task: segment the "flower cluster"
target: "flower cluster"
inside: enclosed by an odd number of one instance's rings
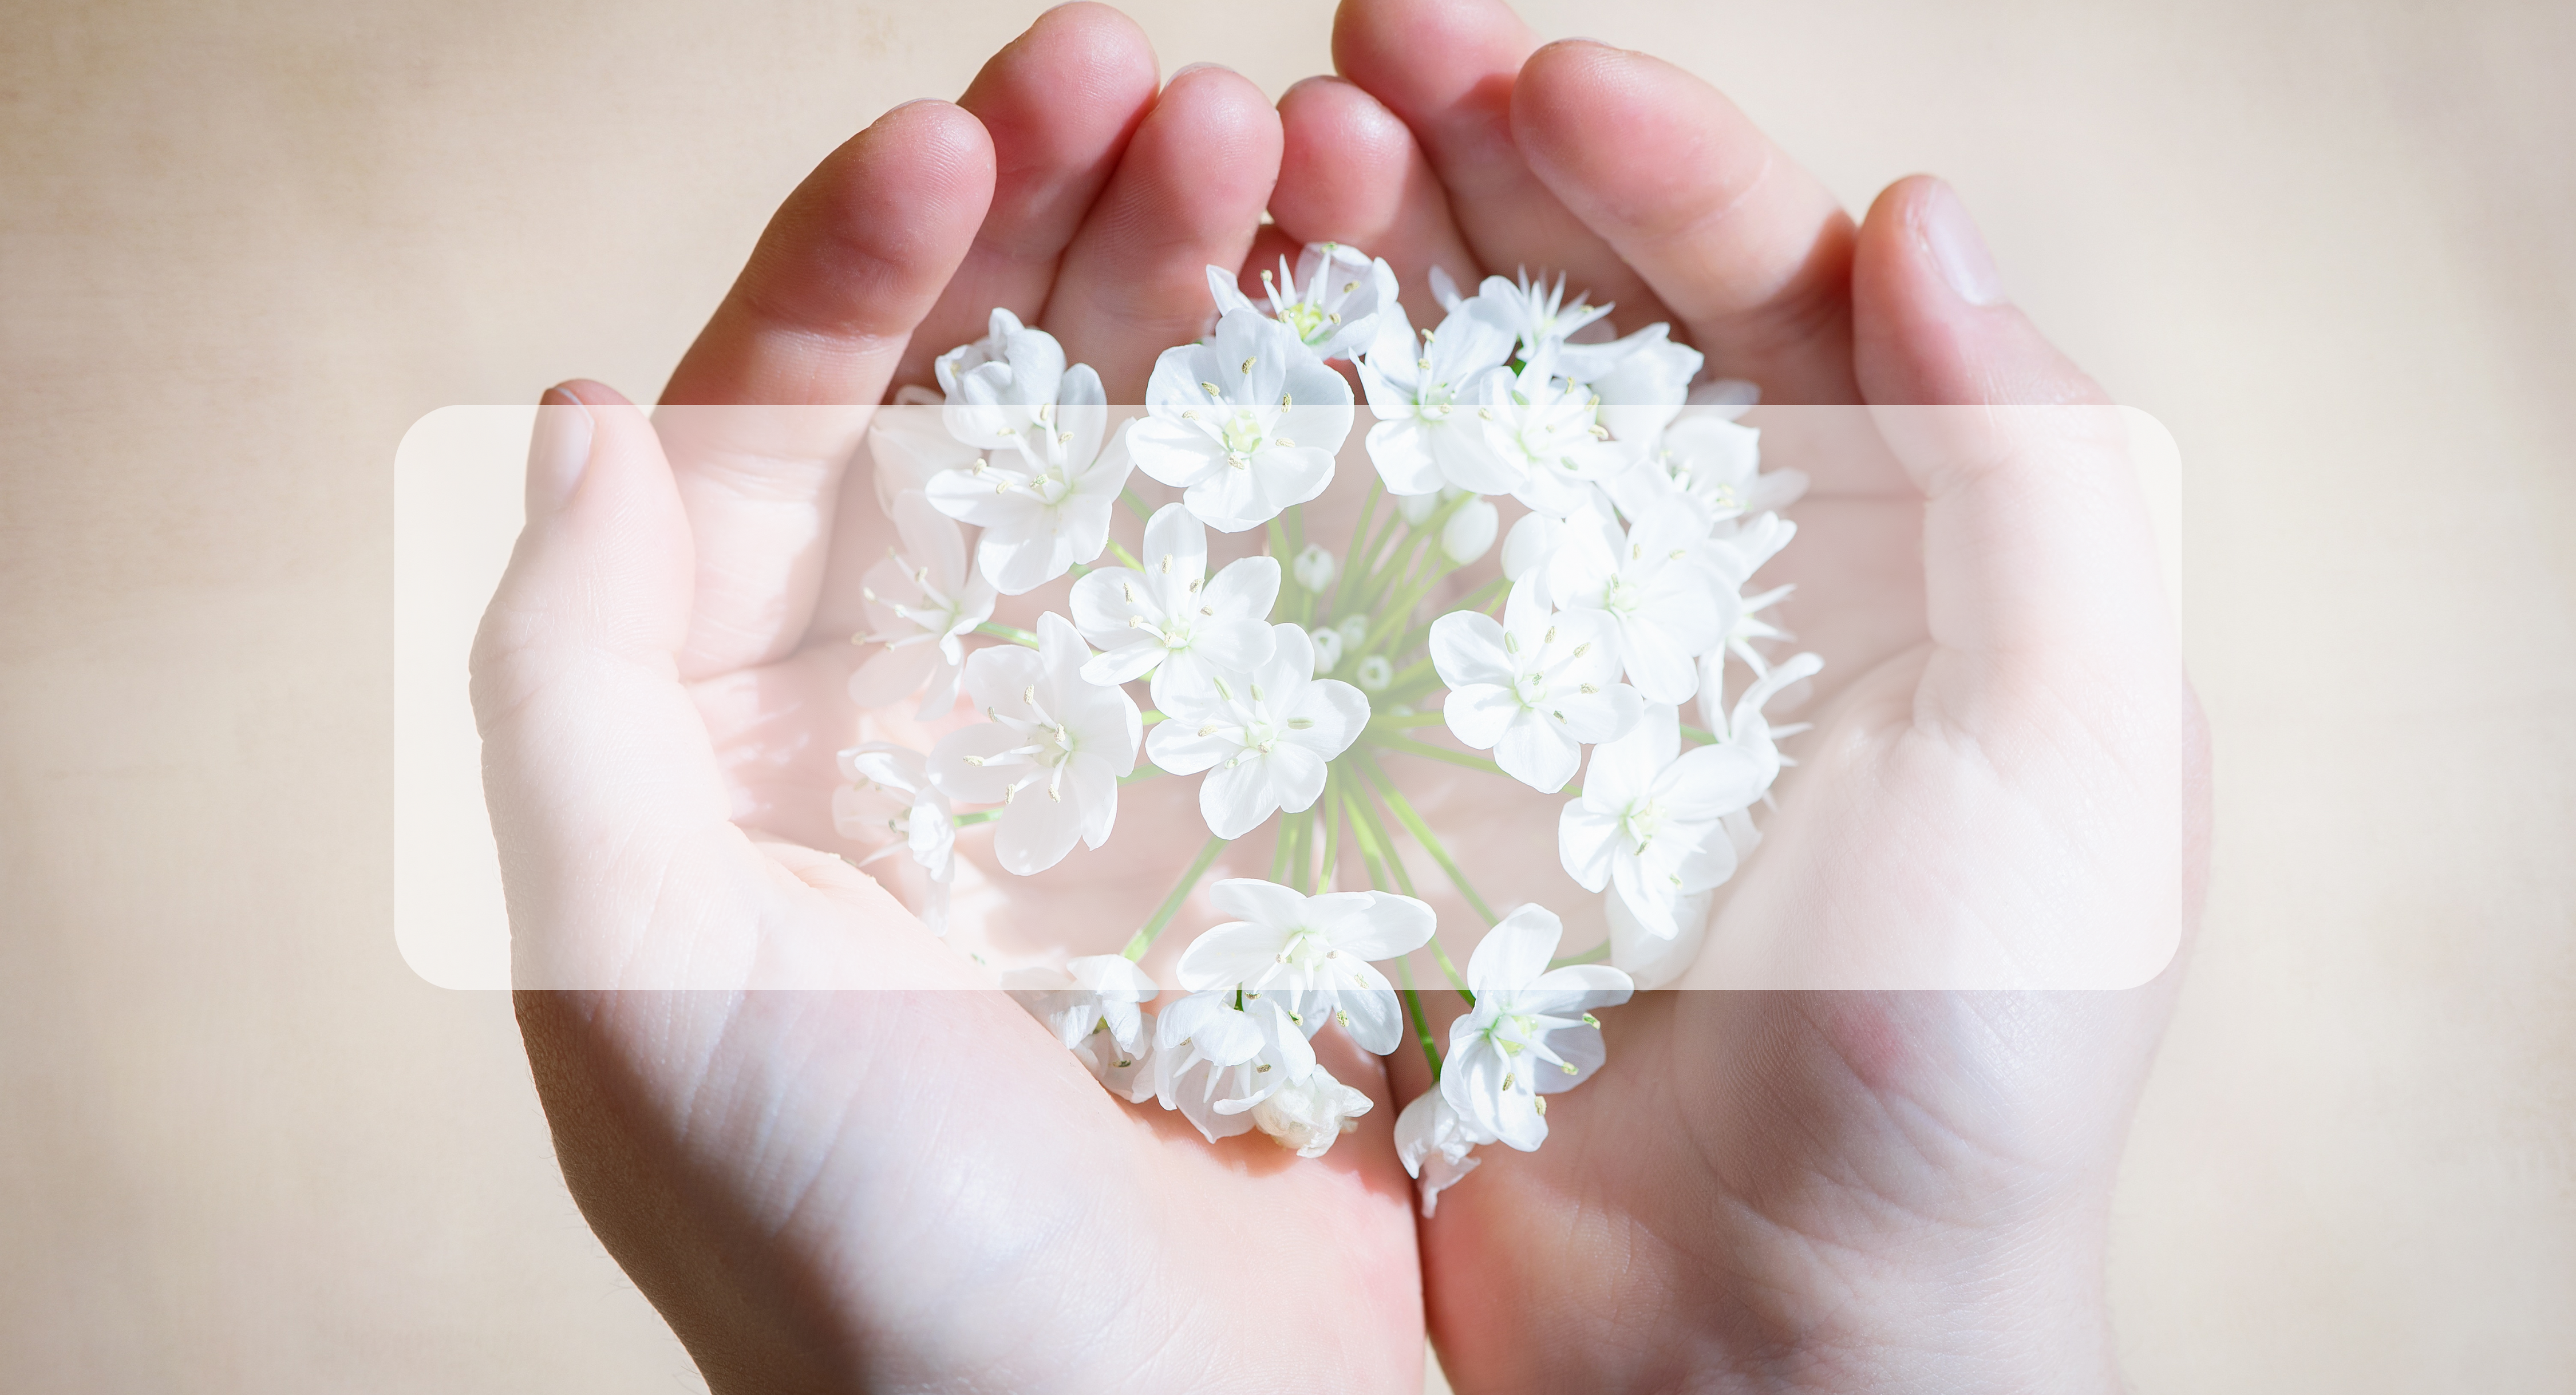
[[[1400,1111],[1395,1138],[1428,1212],[1488,1143],[1533,1150],[1545,1139],[1548,1097],[1585,1080],[1604,1060],[1597,1012],[1679,976],[1697,954],[1714,897],[1756,843],[1754,816],[1785,764],[1765,705],[1820,667],[1815,655],[1771,656],[1783,586],[1748,593],[1752,576],[1790,541],[1796,471],[1761,472],[1747,383],[1696,381],[1702,359],[1658,324],[1618,338],[1600,307],[1556,281],[1489,277],[1470,296],[1433,271],[1436,326],[1416,328],[1386,262],[1326,243],[1262,276],[1261,302],[1212,267],[1213,330],[1157,359],[1141,414],[1114,414],[1097,377],[1044,332],[996,309],[986,337],[940,356],[937,432],[881,424],[872,436],[880,493],[900,542],[864,579],[868,648],[849,685],[864,708],[914,701],[923,720],[952,714],[961,689],[975,716],[920,752],[872,742],[844,752],[834,815],[844,837],[909,853],[931,887],[920,914],[941,929],[961,831],[990,822],[993,861],[1027,876],[1112,836],[1122,782],[1157,773],[1194,776],[1210,841],[1124,952],[1010,972],[1004,985],[1117,1096],[1179,1111],[1212,1140],[1256,1129],[1305,1157],[1323,1153],[1372,1103],[1320,1063],[1313,1039],[1329,1025],[1372,1054],[1404,1050],[1408,1019],[1438,1083]],[[1589,771],[1559,812],[1558,846],[1569,889],[1602,897],[1608,942],[1561,959],[1559,915],[1534,902],[1496,916],[1379,758],[1428,756],[1556,795]],[[1228,843],[1272,828],[1271,877],[1219,879],[1206,894],[1226,920],[1196,935],[1161,986],[1137,965]],[[1304,507],[1330,486],[1364,392],[1372,418],[1363,446],[1377,477],[1346,539],[1309,538]],[[1400,852],[1407,838],[1437,863],[1488,928],[1460,973]],[[1427,948],[1467,1007],[1439,1044],[1407,963]],[[1067,599],[1025,631],[994,622],[997,603],[1072,575]],[[1210,570],[1209,533],[1264,532],[1265,551]],[[1144,520],[1136,552],[1110,536],[1121,503]],[[1150,512],[1130,483],[1137,471],[1179,494]],[[1501,542],[1498,574],[1471,588],[1459,577]],[[1408,734],[1438,724],[1457,747]]]

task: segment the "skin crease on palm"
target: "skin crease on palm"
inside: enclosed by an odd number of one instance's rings
[[[1297,1161],[1256,1135],[1209,1147],[1175,1114],[1121,1104],[840,854],[828,815],[863,570],[891,536],[865,483],[841,469],[867,410],[1006,305],[1100,370],[1112,401],[1138,401],[1155,352],[1204,328],[1206,264],[1262,267],[1306,240],[1342,240],[1390,259],[1417,322],[1436,322],[1423,275],[1561,268],[1632,327],[1658,319],[1775,402],[2088,403],[2105,399],[1990,288],[1991,266],[1940,231],[1965,215],[1935,180],[1899,182],[1857,224],[1714,90],[1652,58],[1579,42],[1541,46],[1506,8],[1481,0],[1352,0],[1334,24],[1335,77],[1300,83],[1276,105],[1229,71],[1188,68],[1165,84],[1142,32],[1103,6],[1055,9],[990,62],[960,102],[900,106],[830,156],[790,198],[664,393],[660,432],[599,384],[568,385],[594,425],[568,466],[532,460],[528,527],[476,646],[475,696],[515,935],[608,938],[636,965],[670,942],[788,955],[857,952],[909,992],[521,992],[518,1012],[568,1183],[603,1239],[720,1389],[1419,1389],[1425,1322],[1458,1389],[2116,1389],[2099,1279],[2107,1197],[2127,1120],[2179,974],[2110,994],[1655,992],[1605,1016],[1610,1065],[1555,1105],[1549,1144],[1526,1156],[1500,1148],[1422,1224],[1391,1144],[1395,1106],[1429,1084],[1418,1054],[1377,1062],[1325,1032],[1318,1049],[1377,1105],[1321,1162]],[[2036,777],[2063,747],[2102,749],[2139,693],[2181,683],[2155,577],[2126,532],[2144,526],[2086,461],[1906,459],[1903,469],[1819,475],[1777,574],[1800,583],[1788,621],[1829,662],[1765,843],[1729,894],[1752,905],[1800,858],[1861,884],[1910,876],[1906,859],[1828,838],[1866,801],[1936,809],[1959,799],[1968,763],[2031,806],[2082,796]],[[1202,838],[1190,780],[1129,786],[1112,843],[969,907],[999,940],[1077,907],[1114,944]],[[1480,877],[1529,857],[1528,812],[1479,813],[1477,785],[1407,769]],[[2197,904],[2208,763],[2185,689],[2185,906]],[[1943,855],[2010,873],[2028,850],[1950,830]]]

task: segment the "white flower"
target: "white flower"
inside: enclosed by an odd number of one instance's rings
[[[1483,317],[1452,313],[1437,330],[1424,332],[1419,343],[1400,305],[1390,305],[1380,316],[1375,339],[1358,370],[1376,421],[1366,439],[1367,452],[1391,491],[1403,496],[1425,494],[1447,485],[1483,493],[1506,492],[1517,485],[1520,476],[1492,451],[1479,416],[1490,377],[1510,375],[1503,366],[1511,356],[1512,336]]]
[[[1339,374],[1317,362],[1290,329],[1249,309],[1236,309],[1221,317],[1212,343],[1168,348],[1159,357],[1147,388],[1148,417],[1133,424],[1127,434],[1138,467],[1158,481],[1185,489],[1184,504],[1207,525],[1228,533],[1258,527],[1288,507],[1318,497],[1333,477],[1334,459],[1353,423],[1353,394]]]
[[[1767,773],[1763,781],[1765,790],[1776,779],[1781,761],[1775,739],[1805,728],[1773,728],[1762,708],[1782,689],[1822,670],[1820,656],[1803,652],[1759,674],[1737,698],[1730,713],[1722,706],[1719,688],[1712,685],[1702,695],[1702,715],[1710,731],[1721,736],[1723,746],[1737,751]]]
[[[1111,1093],[1131,1103],[1140,1103],[1153,1096],[1155,1085],[1152,1073],[1153,1019],[1149,1013],[1143,1017],[1143,1039],[1132,1048],[1119,1044],[1104,1024],[1073,1048],[1073,1054]]]
[[[1562,302],[1566,279],[1561,272],[1551,285],[1543,277],[1534,283],[1524,269],[1515,281],[1492,275],[1483,280],[1475,297],[1456,307],[1483,319],[1517,338],[1526,360],[1551,347],[1562,345],[1568,338],[1609,313],[1613,305],[1589,306],[1585,293],[1578,293],[1571,306]]]
[[[1479,410],[1489,446],[1517,477],[1510,491],[1535,511],[1561,519],[1592,505],[1602,496],[1598,485],[1615,479],[1642,458],[1643,443],[1614,440],[1597,419],[1598,401],[1584,385],[1557,376],[1554,346],[1542,347],[1516,376],[1496,375],[1486,381],[1486,405]]]
[[[1060,969],[1044,966],[1012,970],[1003,975],[1003,985],[1016,1002],[1049,1027],[1068,1050],[1077,1046],[1096,1029],[1107,1029],[1116,1045],[1133,1050],[1143,1048],[1146,1038],[1142,1005],[1151,1002],[1160,990],[1138,965],[1120,954],[1075,957]]]
[[[1382,1056],[1401,1044],[1404,1017],[1391,984],[1370,961],[1392,960],[1428,944],[1434,929],[1434,913],[1424,901],[1384,892],[1335,892],[1309,897],[1267,881],[1228,878],[1213,886],[1210,899],[1219,911],[1239,918],[1210,928],[1189,945],[1176,966],[1182,987],[1194,991],[1241,989],[1248,1000],[1278,1001],[1293,1023],[1311,1037],[1328,1019],[1339,1022],[1361,1048]]]
[[[1178,1108],[1212,1142],[1256,1126],[1303,1157],[1319,1156],[1371,1106],[1366,1096],[1341,1085],[1318,1063],[1302,1031],[1275,1000],[1264,998],[1235,1007],[1233,991],[1193,993],[1167,1009],[1157,1021],[1153,1056],[1157,1098],[1165,1108]]]
[[[1321,593],[1332,584],[1338,569],[1337,558],[1320,544],[1310,543],[1298,552],[1292,564],[1293,573],[1300,586],[1310,592]]]
[[[1591,964],[1547,969],[1563,930],[1557,915],[1533,904],[1520,907],[1494,926],[1472,955],[1466,975],[1476,1000],[1472,1011],[1453,1022],[1449,1049],[1441,1071],[1440,1092],[1468,1129],[1528,1152],[1547,1136],[1544,1096],[1580,1084],[1605,1059],[1597,1022],[1589,1010],[1625,1003],[1633,990],[1628,976],[1609,965]]]
[[[1200,787],[1201,811],[1212,833],[1227,840],[1243,836],[1279,809],[1298,813],[1311,807],[1324,788],[1326,763],[1351,746],[1368,720],[1369,703],[1357,688],[1333,679],[1315,680],[1312,642],[1301,627],[1283,623],[1272,628],[1276,648],[1270,659],[1252,670],[1228,676],[1213,675],[1206,689],[1176,689],[1146,744],[1154,764],[1177,775],[1211,771]]]
[[[969,570],[961,531],[917,491],[898,495],[891,510],[905,552],[877,561],[862,578],[862,599],[872,630],[852,637],[855,643],[884,645],[853,672],[848,687],[851,698],[864,709],[884,706],[920,690],[923,699],[916,715],[925,720],[943,716],[953,707],[964,660],[963,637],[993,615],[995,588],[982,575]]]
[[[1666,428],[1648,462],[1661,468],[1636,470],[1622,480],[1646,481],[1659,475],[1670,480],[1680,492],[1706,508],[1713,522],[1784,508],[1803,495],[1808,482],[1805,472],[1791,468],[1764,473],[1760,471],[1759,430],[1728,420],[1712,410],[1695,408]],[[1622,512],[1637,516],[1626,497],[1618,499]]]
[[[1588,385],[1600,401],[1599,419],[1618,439],[1650,442],[1682,411],[1692,379],[1704,361],[1699,351],[1669,341],[1667,325],[1659,323],[1610,344],[1565,344],[1559,359],[1559,371]]]
[[[1667,937],[1644,925],[1615,889],[1603,894],[1603,905],[1609,930],[1610,964],[1628,974],[1639,990],[1662,988],[1680,979],[1699,957],[1705,945],[1715,891],[1706,891],[1682,898],[1673,910],[1678,932]],[[1740,812],[1725,821],[1731,835],[1737,825],[1750,829],[1750,817]],[[1747,845],[1739,840],[1737,844],[1739,860]]]
[[[1508,774],[1547,794],[1562,788],[1580,764],[1580,745],[1615,739],[1636,722],[1641,704],[1636,690],[1616,681],[1619,659],[1610,620],[1599,612],[1551,613],[1526,580],[1511,588],[1501,623],[1480,612],[1458,611],[1439,617],[1430,628],[1429,645],[1438,675],[1451,692],[1442,709],[1450,731],[1471,748],[1492,749],[1496,763]]]
[[[835,789],[832,809],[836,831],[844,837],[868,842],[891,832],[893,841],[861,861],[860,867],[902,848],[923,868],[930,886],[919,916],[934,933],[944,933],[953,865],[954,823],[949,799],[930,782],[925,758],[919,753],[887,743],[866,743],[837,753],[844,784]]]
[[[1156,1019],[1152,1058],[1156,1098],[1164,1109],[1180,1109],[1210,1142],[1248,1130],[1253,1122],[1241,1110],[1221,1111],[1215,1108],[1232,1070],[1252,1065],[1267,1046],[1260,1026],[1235,1004],[1232,991],[1191,994],[1165,1008]],[[1304,1039],[1292,1027],[1287,1033],[1304,1046]]]
[[[1704,513],[1678,497],[1668,507],[1641,514],[1624,533],[1608,518],[1584,512],[1567,521],[1543,570],[1544,598],[1568,611],[1604,615],[1616,631],[1618,651],[1627,677],[1649,702],[1686,702],[1698,688],[1697,657],[1720,646],[1734,627],[1739,596],[1718,569]]]
[[[1122,684],[1151,671],[1153,698],[1160,708],[1182,688],[1206,689],[1213,671],[1242,672],[1268,661],[1275,647],[1267,617],[1279,590],[1280,568],[1274,557],[1256,556],[1238,559],[1207,580],[1205,529],[1183,506],[1171,503],[1150,516],[1142,541],[1143,572],[1123,567],[1100,568],[1078,579],[1070,591],[1070,607],[1077,630],[1104,652],[1086,662],[1082,674],[1091,683]]]
[[[902,493],[925,490],[929,479],[945,469],[970,467],[980,452],[973,446],[959,441],[940,424],[938,414],[916,407],[880,410],[873,416],[866,440],[872,481],[879,508],[891,516]]]
[[[1501,563],[1502,574],[1509,580],[1519,581],[1541,571],[1562,543],[1567,525],[1565,520],[1531,512],[1523,516],[1506,537]]]
[[[1319,1064],[1300,1078],[1289,1081],[1252,1107],[1254,1126],[1303,1158],[1322,1157],[1340,1135],[1357,1130],[1356,1118],[1373,1108],[1373,1101],[1364,1093],[1339,1081]]]
[[[970,469],[945,471],[931,479],[927,496],[940,513],[984,528],[977,549],[977,565],[1003,594],[1019,595],[1064,574],[1074,562],[1090,562],[1105,549],[1112,507],[1133,468],[1122,432],[1108,438],[1105,399],[1098,378],[1087,365],[1079,365],[1063,376],[1063,401],[1035,407],[1024,424],[1010,429],[1013,453],[998,451]]]
[[[1464,566],[1481,558],[1493,546],[1499,527],[1499,514],[1495,505],[1483,497],[1474,497],[1457,506],[1444,525],[1439,542],[1443,553],[1456,565]]]
[[[1679,908],[1684,900],[1727,881],[1736,868],[1735,848],[1720,824],[1726,814],[1747,808],[1763,795],[1778,772],[1778,761],[1730,744],[1707,745],[1681,753],[1676,709],[1653,702],[1630,734],[1595,749],[1580,797],[1565,804],[1560,816],[1560,856],[1567,874],[1591,892],[1610,887],[1649,931],[1667,939],[1679,933]]]
[[[1394,673],[1391,662],[1384,654],[1370,654],[1361,659],[1354,674],[1355,682],[1365,693],[1383,692],[1393,685]]]
[[[1293,276],[1283,256],[1277,277],[1265,269],[1261,274],[1273,318],[1289,328],[1318,361],[1349,357],[1367,348],[1377,332],[1381,310],[1397,305],[1397,284],[1393,271],[1383,259],[1373,260],[1354,248],[1330,242],[1306,245]],[[1241,294],[1235,273],[1209,265],[1208,280],[1219,314],[1241,309],[1257,312],[1262,308]]]
[[[1400,1158],[1409,1174],[1417,1178],[1421,1212],[1426,1218],[1436,1214],[1436,1196],[1477,1167],[1480,1161],[1471,1155],[1474,1147],[1497,1140],[1491,1135],[1478,1135],[1436,1087],[1415,1098],[1399,1115],[1394,1135]]]
[[[1742,599],[1736,623],[1727,638],[1725,646],[1704,656],[1701,661],[1703,695],[1719,690],[1723,660],[1731,651],[1758,677],[1770,670],[1769,659],[1754,645],[1758,641],[1791,638],[1789,632],[1773,624],[1763,612],[1787,597],[1796,588],[1785,584],[1754,596]]]
[[[1027,876],[1059,863],[1078,839],[1097,849],[1115,824],[1118,779],[1132,772],[1141,734],[1141,713],[1121,689],[1088,683],[1079,672],[1090,653],[1068,621],[1051,611],[1039,617],[1039,649],[1009,644],[978,650],[968,661],[964,680],[970,697],[989,721],[952,732],[938,743],[930,759],[930,776],[949,798],[970,803],[1007,803],[997,822],[995,849],[1006,871]]]
[[[953,438],[983,450],[1008,446],[1034,422],[1037,408],[1058,402],[1068,370],[1061,344],[1043,330],[1025,327],[1010,311],[996,307],[990,314],[986,338],[954,349],[934,360],[934,371],[946,400],[942,421]]]

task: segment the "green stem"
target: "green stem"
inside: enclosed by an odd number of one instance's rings
[[[1375,743],[1388,748],[1494,774],[1503,774],[1499,766],[1489,759],[1397,736],[1382,735],[1375,738]]]
[[[1151,727],[1166,719],[1166,715],[1154,709],[1146,709],[1140,715],[1141,724],[1145,727]]]
[[[1000,817],[1002,810],[988,810],[953,815],[952,822],[956,827],[967,827],[994,821]]]
[[[1395,849],[1391,834],[1366,796],[1364,789],[1346,786],[1343,794],[1346,806],[1351,815],[1355,835],[1361,837],[1364,857],[1373,852],[1379,863],[1386,869],[1397,888],[1410,897],[1415,888]]]
[[[1339,852],[1341,820],[1337,816],[1339,811],[1335,800],[1340,773],[1336,766],[1328,764],[1326,787],[1314,808],[1323,820],[1324,835],[1322,867],[1317,880],[1317,892],[1332,888]]]
[[[1363,734],[1370,729],[1380,730],[1397,729],[1439,724],[1445,721],[1443,712],[1433,711],[1398,714],[1394,713],[1383,713],[1372,715]]]
[[[1552,960],[1549,965],[1549,969],[1599,962],[1608,958],[1610,953],[1610,944],[1605,941],[1587,950],[1573,955],[1563,956]]]
[[[1177,911],[1197,882],[1227,843],[1226,839],[1211,837],[1182,878],[1145,926],[1135,934],[1123,951],[1123,956],[1132,961],[1140,960]]]
[[[1435,1089],[1439,1082],[1443,1063],[1434,1041],[1427,1017],[1417,990],[1412,985],[1408,960],[1399,960],[1399,973],[1402,979],[1401,995],[1405,1001],[1430,1069]]]
[[[1705,744],[1721,744],[1721,739],[1711,732],[1694,726],[1682,725],[1679,729],[1680,734],[1685,738]]]
[[[1397,817],[1431,855],[1489,927],[1499,919],[1465,877],[1446,851],[1445,847],[1368,753],[1362,752],[1360,758],[1363,769]]]
[[[1140,520],[1150,520],[1151,512],[1143,502],[1139,496],[1135,495],[1131,487],[1122,488],[1120,499]]]
[[[1033,648],[1038,647],[1037,635],[1029,631],[988,621],[978,624],[977,631],[997,636]]]
[[[1353,534],[1354,548],[1345,556],[1342,569],[1335,582],[1329,610],[1338,615],[1342,596],[1350,589],[1352,575],[1363,564],[1359,546],[1367,537],[1375,510],[1384,493],[1383,479],[1374,480]]]
[[[1163,776],[1166,772],[1158,767],[1149,764],[1138,767],[1129,774],[1118,778],[1118,782],[1121,786]]]
[[[1114,538],[1107,541],[1107,547],[1125,566],[1140,573],[1146,570],[1143,563]]]
[[[1403,892],[1410,897],[1417,894],[1396,850],[1392,837],[1369,800],[1354,798],[1350,804],[1356,815],[1364,816],[1382,848],[1385,861],[1394,871]],[[1436,935],[1429,944],[1436,958],[1456,989],[1472,1008],[1476,999]],[[1371,779],[1384,783],[1383,773],[1363,754],[1360,758]],[[1424,841],[1423,846],[1434,851],[1455,880],[1456,872],[1433,842]],[[1471,901],[1476,900],[1475,894],[1461,883],[1461,890],[1466,891]],[[1361,820],[1355,816],[1354,827],[1358,827]],[[1423,841],[1418,832],[1416,841]]]

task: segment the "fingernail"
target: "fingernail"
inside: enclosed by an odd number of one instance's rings
[[[1979,231],[1961,201],[1947,183],[1935,180],[1923,206],[1921,229],[1928,249],[1953,292],[1973,306],[1989,306],[2003,302],[2005,297],[1997,268]]]
[[[531,438],[526,493],[527,510],[532,518],[551,514],[562,508],[577,488],[589,459],[595,426],[584,404],[562,387],[550,389],[541,400]]]
[[[1169,87],[1183,78],[1203,70],[1224,71],[1233,71],[1222,64],[1206,61],[1201,61],[1188,64],[1175,71],[1165,85]]]

